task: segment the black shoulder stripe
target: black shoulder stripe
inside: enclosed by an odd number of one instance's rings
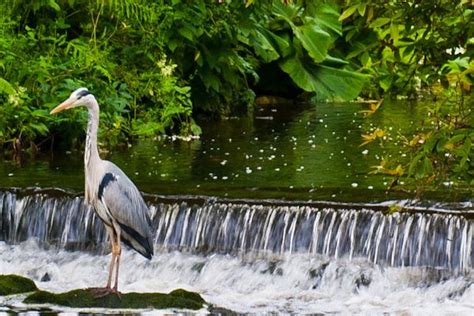
[[[115,176],[111,173],[106,173],[102,179],[102,180],[99,186],[98,193],[98,198],[101,199],[103,195],[104,190],[110,182],[112,182],[116,180]]]

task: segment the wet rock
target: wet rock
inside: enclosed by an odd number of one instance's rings
[[[136,309],[149,308],[162,309],[173,308],[197,310],[202,308],[206,302],[199,294],[181,289],[175,290],[167,294],[161,293],[122,293],[120,297],[115,294],[108,294],[100,298],[96,297],[91,289],[77,289],[67,292],[57,294],[45,291],[39,291],[32,294],[25,299],[23,303],[30,304],[52,304],[77,308],[105,308]]]
[[[201,263],[197,263],[193,265],[191,269],[192,271],[196,271],[197,273],[201,273],[201,272],[205,265],[205,262],[199,262]]]
[[[46,272],[41,278],[40,281],[43,282],[49,282],[51,279],[50,275]]]
[[[280,264],[280,261],[271,261],[269,262],[268,263],[268,268],[262,271],[261,273],[264,274],[268,273],[270,274],[282,276],[283,274],[283,269],[280,267],[277,266]]]
[[[8,295],[22,293],[32,292],[37,290],[35,283],[31,280],[27,278],[20,276],[11,274],[9,275],[0,275],[0,295]]]
[[[370,276],[365,274],[366,273],[361,273],[359,277],[357,279],[356,277],[355,284],[357,289],[358,289],[362,286],[366,287],[370,285],[371,281],[372,281]]]
[[[319,286],[325,270],[329,264],[329,262],[325,262],[316,268],[313,268],[308,271],[310,278],[314,280],[314,284],[313,284],[312,288],[315,289]]]

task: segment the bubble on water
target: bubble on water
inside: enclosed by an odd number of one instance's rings
[[[280,168],[275,168],[274,170],[278,172],[279,170],[280,172]]]
[[[257,169],[258,170],[262,170],[262,167],[261,166],[257,166],[256,170]]]
[[[373,188],[373,186],[369,185],[368,188],[370,190],[374,189]]]
[[[364,155],[367,155],[369,151],[367,150],[369,149],[366,149],[362,151],[363,156]]]
[[[8,173],[8,176],[11,177],[15,174],[13,173]]]
[[[222,180],[228,180],[228,177],[226,176],[222,176]]]
[[[247,174],[251,174],[252,173],[252,169],[251,169],[248,167],[247,166],[245,171]]]
[[[358,183],[355,183],[355,182],[350,185],[354,188],[358,187]]]
[[[227,160],[224,160],[219,163],[224,166],[225,165],[227,164]]]

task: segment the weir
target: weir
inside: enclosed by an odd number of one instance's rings
[[[203,200],[198,203],[187,200],[179,202],[153,199],[149,202],[155,234],[155,247],[164,251],[176,250],[187,252],[207,254],[214,253],[237,255],[253,255],[264,256],[289,255],[297,253],[320,254],[335,258],[366,258],[376,264],[392,266],[424,266],[448,269],[457,272],[472,270],[474,259],[474,221],[460,214],[429,212],[405,212],[388,214],[370,207],[351,207],[347,205],[322,205],[278,203],[240,202]],[[41,191],[28,193],[4,190],[0,192],[0,240],[10,243],[18,243],[34,237],[43,247],[56,247],[69,250],[103,251],[108,247],[103,225],[90,207],[84,205],[82,197],[62,193]]]

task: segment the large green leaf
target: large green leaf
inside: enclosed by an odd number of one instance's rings
[[[257,27],[250,38],[249,42],[254,48],[256,53],[261,57],[262,57],[265,62],[270,62],[281,57],[277,49],[277,46],[274,40],[270,35],[272,32],[268,31],[262,27]]]
[[[288,57],[280,62],[281,69],[286,72],[301,89],[310,92],[315,92],[319,99],[327,99],[340,98],[346,100],[354,99],[360,92],[366,79],[365,75],[353,72],[348,70],[321,65],[317,65],[297,54]]]
[[[318,1],[309,1],[306,6],[306,14],[313,17],[318,25],[325,31],[329,33],[333,38],[338,38],[336,37],[342,36],[342,23],[339,19],[339,15],[340,9],[335,3],[321,3]]]
[[[319,27],[314,21],[313,18],[306,23],[301,26],[292,26],[296,36],[301,42],[303,46],[316,63],[322,62],[326,58],[329,48],[333,41],[330,35]]]
[[[327,28],[323,22],[323,16],[315,18],[307,16],[303,18],[303,8],[300,6],[292,4],[284,5],[279,1],[274,1],[273,10],[274,15],[288,23],[296,37],[302,44],[305,49],[315,62],[320,63],[327,57],[328,50],[335,39],[326,31],[322,27]],[[332,27],[337,28],[329,18],[327,24],[332,25]],[[319,18],[321,23],[317,22]]]

